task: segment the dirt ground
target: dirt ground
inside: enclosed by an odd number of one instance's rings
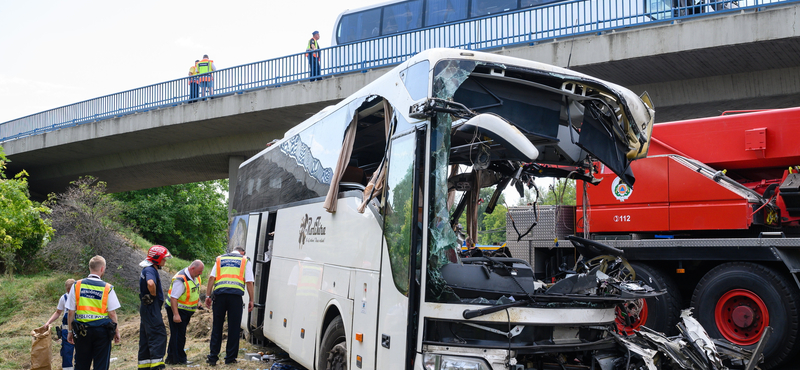
[[[224,361],[219,361],[216,367],[208,366],[205,362],[205,357],[209,351],[209,344],[212,322],[212,316],[210,310],[199,310],[193,316],[187,329],[187,339],[185,348],[188,359],[193,364],[185,365],[167,365],[167,368],[220,369],[255,370],[269,369],[274,361],[265,362],[245,360],[245,353],[253,353],[274,354],[278,359],[287,358],[286,354],[280,349],[276,347],[257,347],[244,340],[240,340],[240,352],[237,358],[238,364],[224,365]],[[137,358],[139,337],[139,316],[131,316],[123,319],[120,326],[121,344],[112,346],[110,369],[137,369],[138,362]],[[61,369],[60,343],[53,342],[52,353],[52,370]],[[221,352],[224,358],[226,334],[223,334],[223,342]],[[169,333],[169,329],[163,309],[162,315]],[[227,331],[227,324],[224,330]]]

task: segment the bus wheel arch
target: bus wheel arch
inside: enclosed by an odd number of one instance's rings
[[[681,298],[678,287],[673,278],[661,270],[650,265],[640,262],[634,262],[630,264],[636,273],[637,280],[641,280],[656,290],[667,290],[662,296],[639,300],[635,303],[640,307],[638,316],[630,321],[630,325],[626,322],[619,306],[615,311],[617,330],[632,335],[634,330],[638,330],[642,325],[658,331],[673,335],[677,330],[675,325],[680,319]]]
[[[336,309],[330,309],[326,315],[326,322],[329,314],[335,313],[329,323],[324,326],[324,333],[321,338],[317,368],[319,370],[347,370],[347,342],[343,319]]]
[[[769,325],[774,330],[764,352],[765,358],[765,368],[773,368],[793,357],[800,345],[800,340],[798,336],[800,309],[800,292],[794,285],[790,278],[767,266],[749,262],[732,262],[719,265],[709,271],[698,283],[692,296],[692,304],[694,315],[712,338],[725,338],[737,345],[752,349],[757,341],[751,336],[760,336],[760,330]],[[749,320],[743,320],[742,311],[746,310]]]

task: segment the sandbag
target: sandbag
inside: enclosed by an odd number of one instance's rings
[[[49,325],[46,325],[33,330],[31,333],[32,337],[31,356],[31,370],[51,370],[51,350],[52,342],[50,335]]]

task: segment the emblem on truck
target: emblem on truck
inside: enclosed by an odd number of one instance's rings
[[[612,192],[615,198],[623,203],[632,193],[632,187],[626,184],[621,182],[619,177],[616,177],[612,183]]]
[[[301,249],[306,242],[324,242],[324,237],[327,229],[322,225],[320,215],[314,219],[306,214],[301,217],[301,221],[299,233],[299,246]],[[322,235],[323,237],[317,237]]]

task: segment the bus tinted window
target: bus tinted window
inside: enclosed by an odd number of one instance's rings
[[[517,0],[472,0],[471,12],[470,17],[476,17],[499,13],[517,9]]]
[[[338,44],[346,43],[379,36],[380,32],[380,27],[381,9],[379,8],[344,16],[342,17],[337,34]]]
[[[399,32],[402,32],[422,27],[422,20],[423,0],[414,0],[384,7],[383,20],[382,35],[386,35]]]
[[[468,0],[428,0],[427,5],[427,11],[426,26],[432,26],[462,20],[467,18]]]

